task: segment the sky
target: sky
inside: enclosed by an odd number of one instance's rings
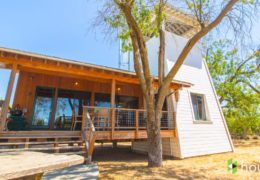
[[[107,40],[101,30],[92,27],[93,21],[97,14],[98,4],[93,0],[39,0],[2,0],[0,8],[1,25],[0,32],[0,46],[32,52],[65,58],[91,63],[113,67],[118,67],[119,47],[119,42],[114,40]],[[0,98],[5,96],[6,87],[7,81],[8,83],[9,72],[0,70]]]
[[[119,42],[116,40],[107,40],[101,30],[92,27],[93,21],[96,16],[99,5],[97,0],[15,0],[2,0],[0,7],[0,27],[0,46],[10,48],[49,55],[86,62],[101,65],[113,67],[118,67],[119,53]],[[0,98],[4,97],[9,76],[9,72],[0,69]],[[254,30],[253,33],[260,41],[259,23]]]

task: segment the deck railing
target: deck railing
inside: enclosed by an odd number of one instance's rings
[[[92,160],[92,156],[94,149],[96,138],[96,130],[93,123],[89,113],[88,113],[87,109],[83,109],[82,127],[82,135],[81,135],[84,142],[87,154],[86,159],[86,163],[90,163]]]
[[[83,106],[84,112],[88,112],[95,127],[96,131],[110,131],[135,130],[137,131],[146,129],[147,115],[147,114],[146,110],[141,109],[137,109],[115,108],[97,107],[93,106]],[[175,116],[173,112],[166,111],[162,111],[161,124],[161,129],[164,129],[169,130],[174,129]]]

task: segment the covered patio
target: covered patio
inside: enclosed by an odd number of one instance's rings
[[[92,121],[97,133],[96,141],[126,140],[147,138],[146,131],[146,114],[144,102],[138,79],[134,72],[83,63],[75,61],[9,49],[0,48],[0,58],[1,68],[10,69],[11,71],[5,100],[2,108],[1,117],[1,128],[2,134],[14,134],[12,131],[8,131],[8,120],[10,119],[8,105],[10,104],[11,94],[14,93],[14,101],[12,107],[21,110],[23,119],[26,123],[22,129],[13,129],[16,134],[24,134],[28,131],[42,134],[43,132],[52,131],[59,134],[66,134],[65,131],[71,131],[71,133],[81,132],[82,126],[83,111],[87,111],[90,115]],[[173,81],[169,87],[172,93],[169,97],[175,103],[169,103],[166,99],[162,115],[161,125],[162,131],[162,136],[169,137],[175,136],[175,111],[178,99],[178,91],[183,87],[188,87],[192,85],[185,82]],[[15,90],[14,83],[16,74],[20,74]],[[157,88],[157,79],[154,77],[154,87]]]

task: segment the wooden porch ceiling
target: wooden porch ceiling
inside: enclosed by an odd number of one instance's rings
[[[31,53],[10,49],[4,48],[0,48],[0,67],[8,69],[16,69],[20,71],[24,71],[55,75],[58,76],[74,77],[75,78],[97,80],[109,80],[114,79],[115,81],[134,84],[139,84],[139,80],[134,72],[126,71],[114,68],[110,68],[103,66],[99,66],[80,62],[48,56]],[[177,81],[173,81],[170,88],[177,89],[184,87],[190,87],[192,84],[185,82]],[[157,78],[154,78],[155,85],[157,82]]]

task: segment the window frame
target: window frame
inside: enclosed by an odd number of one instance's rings
[[[209,112],[208,105],[206,97],[206,95],[200,92],[192,91],[190,91],[189,94],[189,100],[192,114],[193,124],[212,124],[213,122],[211,120],[210,114]],[[204,103],[205,113],[206,118],[205,120],[199,119],[201,120],[197,120],[195,117],[195,114],[193,105],[192,100],[192,95],[198,95],[202,97]]]

